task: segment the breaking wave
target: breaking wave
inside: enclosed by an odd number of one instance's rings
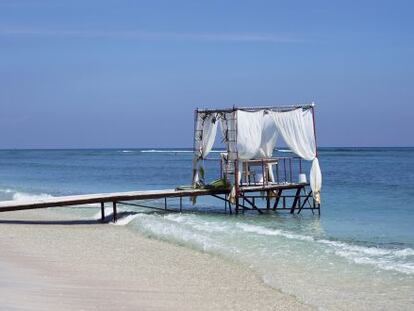
[[[290,239],[312,242],[324,245],[328,247],[328,252],[332,252],[336,255],[358,264],[365,264],[372,265],[383,270],[394,271],[400,272],[406,274],[414,274],[414,249],[410,248],[400,249],[388,249],[377,247],[369,247],[349,244],[344,242],[333,241],[324,239],[316,239],[312,236],[302,235],[281,230],[275,229],[270,229],[260,226],[239,223],[237,226],[244,231],[261,235],[275,236],[279,236]],[[411,262],[403,261],[410,257],[413,257]]]
[[[15,192],[13,195],[12,199],[15,201],[22,201],[39,200],[51,198],[53,197],[52,195],[44,193],[36,194],[20,192]]]
[[[350,244],[342,242],[318,238],[309,235],[296,233],[286,230],[268,228],[264,226],[250,224],[242,222],[233,222],[219,221],[208,219],[195,215],[176,214],[158,215],[137,214],[139,226],[140,230],[160,238],[180,243],[187,244],[205,251],[212,250],[220,250],[221,254],[229,251],[238,253],[243,251],[235,249],[229,242],[222,246],[222,239],[223,235],[229,236],[247,237],[246,234],[259,236],[272,236],[295,241],[299,243],[306,243],[312,247],[311,242],[321,253],[332,254],[345,259],[350,263],[366,265],[388,271],[393,271],[410,275],[414,275],[414,249],[410,248],[400,249],[389,249],[378,247],[372,247]],[[270,243],[268,247],[272,247]]]

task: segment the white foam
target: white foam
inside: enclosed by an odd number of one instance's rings
[[[115,223],[111,223],[111,224],[119,226],[124,226],[128,224],[136,218],[137,218],[138,214],[132,214],[125,217],[119,218],[118,219]]]
[[[367,247],[352,245],[346,243],[321,239],[316,242],[329,246],[335,254],[353,262],[359,264],[365,264],[372,265],[383,270],[391,271],[395,271],[407,274],[414,274],[414,263],[410,262],[401,262],[401,259],[405,259],[406,257],[414,255],[414,250],[410,248],[406,248],[402,250],[387,249],[376,247]]]
[[[38,194],[19,192],[17,192],[13,194],[13,200],[18,201],[41,200],[44,199],[52,198],[53,196],[49,194],[43,193]]]
[[[113,209],[109,207],[105,207],[104,210],[105,215],[106,217],[112,215],[113,213]],[[101,211],[97,212],[93,217],[93,219],[99,220],[100,218],[101,220]]]
[[[414,256],[414,249],[409,248],[405,248],[405,249],[395,251],[394,254],[394,255],[398,257],[402,257],[404,258],[408,256]]]
[[[237,223],[236,226],[246,232],[257,233],[255,234],[274,236],[281,236],[289,239],[293,239],[305,241],[314,241],[313,237],[309,236],[301,235],[288,232],[277,229],[269,229],[264,227],[253,225],[242,223]]]
[[[168,221],[165,217],[150,215],[139,213],[136,218],[139,222],[139,226],[137,228],[145,233],[153,234],[159,238],[171,241],[172,240],[179,243],[183,243],[204,251],[221,251],[228,248],[221,244],[217,241],[209,237],[205,234],[201,234],[195,230],[189,229],[175,222]]]
[[[228,226],[216,222],[202,221],[201,222],[199,217],[193,215],[175,214],[169,214],[164,216],[165,219],[171,221],[187,225],[197,230],[207,232],[228,232],[230,228],[228,228]]]
[[[236,226],[246,232],[270,236],[279,236],[290,239],[312,242],[315,242],[329,247],[328,251],[332,252],[336,255],[344,258],[358,264],[368,264],[387,271],[395,271],[406,274],[414,274],[414,262],[401,262],[401,259],[404,259],[409,256],[414,256],[414,250],[410,248],[406,248],[402,250],[387,249],[376,247],[367,247],[349,244],[342,242],[333,241],[322,239],[316,239],[310,236],[302,235],[277,229],[271,229],[259,226],[242,223],[237,223]]]

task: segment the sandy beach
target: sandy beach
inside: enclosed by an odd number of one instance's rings
[[[46,309],[61,310],[312,310],[312,307],[302,304],[293,297],[282,293],[265,285],[255,274],[246,268],[237,264],[211,255],[146,237],[131,231],[126,227],[84,221],[53,211],[26,211],[1,214],[0,235],[0,305],[6,310],[42,310]]]

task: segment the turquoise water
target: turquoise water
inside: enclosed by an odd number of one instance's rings
[[[321,148],[320,159],[323,175],[322,207],[321,217],[315,216],[309,211],[304,211],[300,216],[283,213],[260,215],[253,213],[232,216],[220,214],[223,210],[222,202],[212,199],[198,199],[197,212],[173,213],[155,213],[125,206],[120,209],[130,212],[129,216],[121,220],[118,224],[149,236],[211,253],[240,263],[256,272],[267,284],[323,309],[407,310],[414,309],[414,218],[414,148]],[[0,150],[0,200],[20,199],[82,193],[167,188],[190,183],[192,153],[187,150],[141,150],[137,149],[119,150]],[[70,211],[75,217],[95,218],[99,217],[98,209],[88,207]],[[211,174],[217,173],[217,169],[210,168]],[[179,204],[173,200],[168,204],[175,205]],[[204,211],[215,211],[218,213],[204,213]],[[192,207],[186,202],[187,208]]]

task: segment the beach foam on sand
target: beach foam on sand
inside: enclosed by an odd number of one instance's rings
[[[131,231],[127,227],[79,221],[72,222],[68,216],[51,211],[25,211],[0,214],[0,307],[9,310],[207,310],[314,310],[311,306],[302,304],[293,297],[282,293],[265,285],[253,272],[238,264],[204,253],[142,236]]]

